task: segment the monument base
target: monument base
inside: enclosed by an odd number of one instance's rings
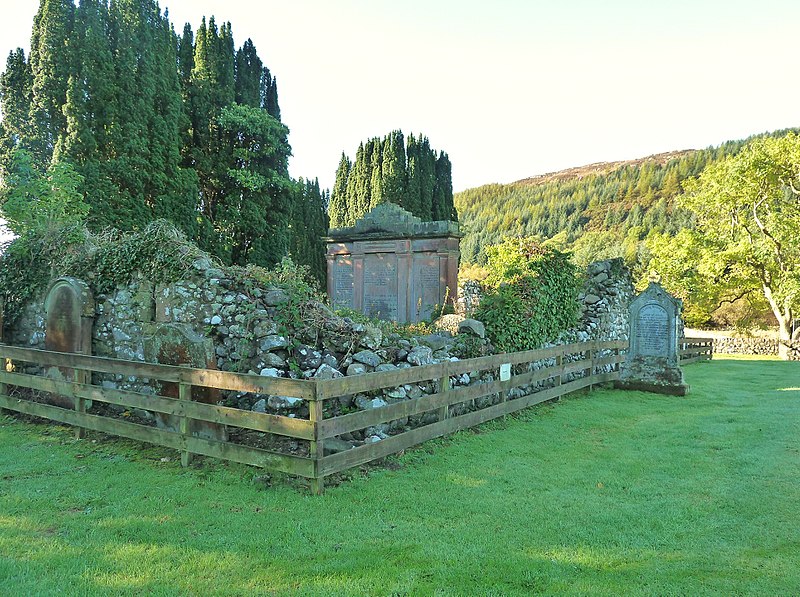
[[[614,382],[614,387],[618,389],[640,391],[675,396],[686,396],[691,386],[685,384],[672,384],[658,383],[650,381],[631,379],[619,380]]]
[[[620,379],[615,382],[615,386],[619,389],[638,390],[668,395],[683,396],[687,394],[689,387],[685,382],[682,370],[668,359],[663,357],[641,356],[628,359],[622,366]]]

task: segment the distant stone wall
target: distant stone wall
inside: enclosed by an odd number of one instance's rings
[[[713,352],[719,354],[736,354],[777,356],[779,353],[779,340],[768,338],[726,337],[715,337],[714,340]],[[800,344],[794,344],[789,350],[789,360],[796,361],[800,361]]]
[[[767,338],[726,337],[714,337],[713,352],[720,354],[737,354],[760,355],[778,355],[778,340]]]

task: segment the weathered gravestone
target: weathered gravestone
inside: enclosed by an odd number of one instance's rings
[[[46,322],[45,349],[51,351],[92,355],[92,327],[94,319],[95,304],[91,290],[85,282],[74,278],[65,277],[55,280],[51,285],[45,299]],[[64,367],[50,367],[45,371],[45,375],[58,380],[77,381],[83,383],[88,381],[86,372]],[[74,398],[52,394],[47,397],[48,402],[64,408],[74,408]]]
[[[149,362],[164,364],[216,370],[217,366],[212,339],[196,334],[190,326],[183,324],[150,324],[145,327],[144,348],[145,359]],[[227,442],[227,429],[224,425],[194,420],[190,428],[190,433],[195,436]],[[191,400],[208,404],[217,404],[220,399],[219,389],[197,386],[191,386]],[[180,431],[180,417],[158,413],[154,413],[157,425],[162,428],[172,431]],[[179,398],[179,385],[173,382],[160,382],[159,395],[172,398]]]
[[[351,228],[333,229],[329,232],[327,257],[328,263],[327,287],[332,306],[336,308],[349,308],[380,319],[402,322],[417,322],[429,318],[434,308],[454,301],[457,296],[457,282],[460,234],[457,223],[448,221],[424,222],[391,202],[377,205]]]
[[[651,282],[647,289],[633,300],[630,306],[630,336],[628,353],[621,369],[620,380],[616,383],[616,387],[682,396],[686,394],[689,388],[684,381],[683,373],[679,365],[678,338],[680,323],[681,301],[671,296],[657,282]]]

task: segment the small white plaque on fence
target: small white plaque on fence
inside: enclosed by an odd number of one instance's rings
[[[511,376],[511,363],[507,363],[500,366],[500,381],[506,381],[510,380]]]

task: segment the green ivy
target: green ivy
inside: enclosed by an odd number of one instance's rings
[[[574,326],[578,322],[579,308],[577,297],[579,286],[576,266],[571,262],[569,254],[561,252],[553,248],[543,247],[533,238],[514,238],[488,250],[490,275],[487,279],[487,290],[474,316],[486,325],[487,334],[496,348],[504,353],[538,348],[546,342],[554,340],[564,331]]]
[[[51,280],[61,276],[73,276],[85,281],[96,295],[109,293],[119,286],[128,284],[140,273],[145,273],[153,283],[165,283],[185,278],[190,274],[194,260],[207,256],[170,223],[164,220],[156,220],[141,231],[126,233],[110,230],[97,234],[89,233],[82,224],[70,223],[25,231],[9,245],[0,259],[0,292],[5,300],[5,323],[14,323],[26,305],[41,297]]]

